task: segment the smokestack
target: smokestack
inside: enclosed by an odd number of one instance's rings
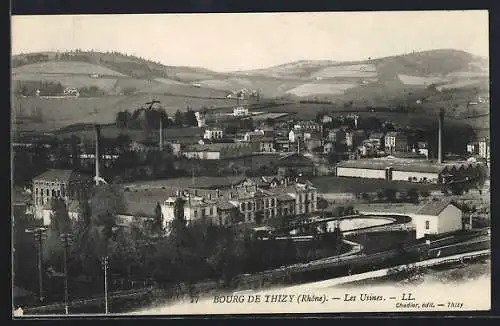
[[[96,135],[95,144],[95,179],[96,185],[99,185],[100,171],[99,172],[100,156],[100,126],[96,124],[95,129]]]
[[[443,162],[442,143],[443,139],[442,141],[443,134],[442,136],[443,131],[444,117],[444,111],[442,108],[439,113],[438,140],[438,163],[442,163]]]
[[[162,121],[162,117],[160,114],[160,128],[159,132],[160,136],[159,144],[161,152],[163,149],[163,128]]]

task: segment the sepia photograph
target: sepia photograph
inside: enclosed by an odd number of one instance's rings
[[[446,312],[487,311],[491,310],[489,16],[486,10],[442,11],[429,11],[53,15],[15,15],[11,17],[11,134],[11,228],[12,318],[280,314]]]

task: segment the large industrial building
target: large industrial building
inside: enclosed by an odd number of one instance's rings
[[[461,181],[476,178],[479,174],[482,167],[481,163],[462,161],[457,161],[443,162],[442,145],[442,132],[444,117],[443,110],[439,115],[438,144],[438,157],[436,161],[420,159],[398,158],[391,156],[380,158],[375,158],[345,161],[341,162],[336,165],[336,175],[344,177],[353,177],[383,179],[391,181],[401,181],[439,183],[446,183],[450,181]]]
[[[459,162],[441,163],[418,159],[405,159],[389,157],[380,158],[353,160],[338,163],[336,167],[336,176],[383,179],[391,181],[401,181],[439,183],[445,183],[452,180],[462,180],[468,177],[473,179],[477,174],[481,163],[467,162]]]

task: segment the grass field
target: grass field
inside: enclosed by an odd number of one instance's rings
[[[30,64],[18,67],[12,69],[12,73],[14,76],[24,74],[22,73],[35,74],[47,73],[60,74],[82,74],[86,75],[93,74],[98,74],[112,76],[125,76],[125,75],[111,69],[98,65],[84,62],[66,61],[50,61],[38,63]]]
[[[92,78],[86,75],[73,75],[51,74],[47,74],[39,73],[41,74],[31,73],[25,73],[13,76],[13,81],[47,81],[57,83],[61,83],[64,87],[81,88],[86,87],[95,86],[102,90],[106,92],[111,92],[120,79],[117,79],[112,77]]]
[[[95,98],[51,98],[47,99],[35,97],[30,97],[13,99],[13,120],[18,116],[20,106],[25,115],[30,113],[37,109],[41,111],[43,118],[42,123],[30,123],[17,126],[18,130],[47,130],[59,128],[78,123],[98,123],[102,124],[114,122],[119,111],[126,110],[132,111],[142,106],[153,98],[148,94],[137,94],[128,96],[107,96]],[[228,99],[209,99],[180,96],[158,95],[154,95],[154,98],[160,100],[162,105],[169,115],[173,115],[178,110],[185,111],[188,106],[195,110],[204,107],[210,108],[232,106],[235,101]]]
[[[318,95],[327,94],[329,95],[344,94],[344,91],[348,89],[356,86],[356,84],[338,83],[340,84],[330,83],[306,83],[287,91],[287,93],[302,97],[305,96]]]
[[[357,64],[355,65],[343,65],[328,67],[322,69],[312,74],[313,78],[317,77],[326,78],[349,77],[369,78],[373,77],[377,77],[377,71],[375,65],[371,64]]]
[[[429,85],[433,83],[445,82],[448,80],[446,79],[435,77],[424,77],[414,76],[399,74],[398,77],[401,82],[406,85]]]

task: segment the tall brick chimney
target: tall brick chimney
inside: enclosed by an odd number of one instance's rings
[[[100,173],[99,168],[100,170],[100,127],[99,125],[95,125],[95,138],[96,136],[95,143],[95,179],[96,185],[99,185]]]
[[[438,163],[442,163],[443,161],[443,150],[442,146],[443,140],[443,135],[444,115],[444,110],[440,108],[439,117],[438,136]]]

